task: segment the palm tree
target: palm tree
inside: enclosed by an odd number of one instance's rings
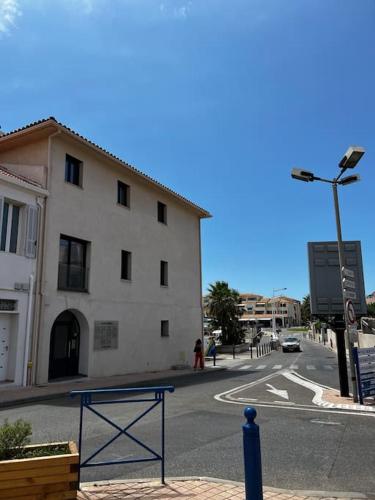
[[[308,325],[311,319],[310,300],[310,295],[308,294],[303,298],[301,306],[301,316],[302,324],[307,325]]]
[[[209,301],[208,306],[209,314],[212,319],[212,324],[215,329],[221,328],[222,332],[221,336],[221,340],[224,345],[231,345],[239,343],[243,340],[244,336],[243,328],[241,326],[239,320],[242,312],[238,305],[240,301],[240,297],[239,292],[233,289],[229,288],[228,283],[222,281],[218,281],[213,284],[210,284],[208,289],[209,293]]]

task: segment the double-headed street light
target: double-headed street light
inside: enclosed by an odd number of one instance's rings
[[[282,290],[287,290],[286,286],[285,288],[273,289],[272,308],[272,324],[273,338],[276,334],[276,329],[275,312],[275,292],[284,291]]]
[[[353,344],[349,336],[349,323],[346,308],[346,299],[344,285],[344,256],[341,226],[337,188],[338,184],[344,186],[356,182],[360,180],[360,176],[356,174],[341,178],[347,169],[355,167],[365,152],[364,148],[357,146],[349,147],[344,156],[338,165],[341,171],[337,177],[331,180],[322,178],[315,176],[312,172],[300,169],[294,168],[291,174],[294,179],[300,180],[305,182],[320,181],[332,184],[336,222],[340,271],[342,293],[346,336],[346,344],[349,351],[350,366],[352,383],[353,397],[354,401],[358,400],[356,378],[352,350]],[[340,388],[342,396],[349,396],[348,379],[347,375],[345,343],[340,339],[340,335],[337,335]]]

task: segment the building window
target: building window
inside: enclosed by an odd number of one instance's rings
[[[79,160],[67,154],[66,153],[65,172],[65,181],[78,186],[82,186],[82,161]]]
[[[19,234],[20,207],[8,202],[3,202],[3,208],[1,225],[1,229],[0,250],[13,253],[17,253]]]
[[[86,264],[87,258],[87,251],[88,243],[84,241],[61,235],[60,240],[59,265],[58,276],[58,289],[75,291],[88,292],[88,268]]]
[[[167,206],[163,203],[159,201],[158,202],[157,208],[158,212],[158,221],[162,223],[167,224]]]
[[[161,336],[164,337],[169,337],[169,321],[167,320],[162,320],[161,323]]]
[[[123,250],[121,252],[121,279],[126,280],[131,280],[131,252],[130,252]]]
[[[160,285],[164,286],[168,286],[168,262],[164,261],[161,261],[160,264]]]
[[[118,181],[117,198],[117,203],[127,207],[130,207],[130,186],[120,181]]]

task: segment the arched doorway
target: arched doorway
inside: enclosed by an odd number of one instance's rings
[[[49,371],[49,379],[53,379],[61,377],[65,377],[78,375],[79,363],[80,331],[80,326],[78,321],[74,314],[70,311],[65,311],[58,316],[53,325],[51,333],[50,344]]]

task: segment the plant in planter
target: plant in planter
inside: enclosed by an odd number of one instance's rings
[[[0,428],[0,498],[23,500],[23,498],[32,499],[50,498],[57,499],[73,499],[77,498],[79,456],[75,442],[65,442],[30,445],[31,432],[31,424],[20,419],[11,424],[6,420]]]

